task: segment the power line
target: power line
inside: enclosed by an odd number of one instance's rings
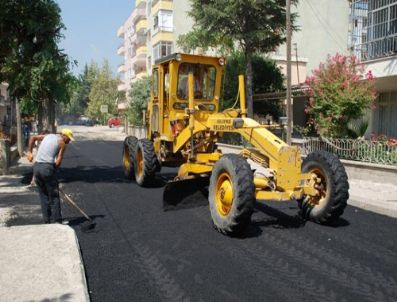
[[[339,40],[338,42],[338,39],[344,40],[337,34],[334,37],[334,32],[329,29],[329,25],[323,20],[319,17],[321,16],[318,10],[317,10],[311,5],[310,0],[306,1],[306,2],[311,9],[314,15],[319,22],[324,28],[329,35],[338,45],[340,47],[343,49],[347,48],[347,45],[341,45]]]

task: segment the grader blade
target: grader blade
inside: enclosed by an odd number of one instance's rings
[[[175,210],[198,207],[203,206],[208,204],[208,193],[209,177],[200,177],[196,178],[182,180],[172,181],[166,184],[163,195],[163,211]]]

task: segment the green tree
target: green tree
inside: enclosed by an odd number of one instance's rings
[[[58,108],[59,114],[63,117],[70,117],[75,118],[85,113],[87,109],[89,101],[89,96],[91,89],[91,84],[94,80],[98,76],[99,72],[97,64],[95,62],[91,62],[90,65],[85,65],[83,73],[79,75],[75,82],[75,85],[70,86],[70,102],[67,104],[61,104]]]
[[[143,77],[135,82],[132,87],[130,91],[130,95],[131,101],[128,108],[127,112],[128,118],[131,123],[136,126],[143,126],[142,114],[143,110],[146,110],[147,104],[150,97],[151,85],[151,81],[150,77]]]
[[[254,55],[252,60],[253,62],[253,93],[262,93],[278,91],[283,89],[283,76],[280,70],[276,65],[275,61],[270,59],[266,59],[258,55]],[[225,69],[223,100],[222,109],[230,108],[235,103],[238,91],[238,75],[244,73],[245,67],[245,62],[244,55],[240,52],[235,52],[226,58],[227,63]],[[280,107],[277,101],[269,101],[259,107],[276,118],[280,115]]]
[[[117,89],[119,79],[115,78],[112,73],[109,63],[106,59],[103,63],[97,75],[93,71],[90,75],[89,81],[92,81],[90,85],[89,101],[86,113],[90,117],[95,119],[102,120],[108,118],[108,117],[117,113],[117,108],[116,104],[117,100],[120,96],[120,94]],[[106,114],[101,113],[100,110],[101,105],[108,105],[108,113]]]
[[[285,41],[286,21],[286,0],[191,0],[191,8],[189,15],[193,18],[194,22],[193,30],[189,33],[178,40],[178,43],[187,50],[192,50],[199,46],[205,49],[211,47],[232,48],[236,43],[244,54],[246,67],[247,105],[249,116],[253,117],[253,103],[252,98],[253,84],[253,55],[259,52],[266,53],[274,50]],[[292,22],[296,18],[296,14],[292,14]],[[293,0],[294,3],[298,2]]]
[[[311,124],[313,124],[320,135],[328,137],[348,137],[354,132],[353,129],[349,130],[349,125],[353,121],[361,118],[366,109],[370,108],[376,97],[376,93],[374,85],[374,79],[371,71],[365,72],[364,66],[360,64],[355,56],[345,56],[337,53],[335,56],[329,56],[325,64],[320,64],[319,68],[313,71],[313,76],[308,78],[306,81],[310,88],[308,92],[310,99],[306,112],[312,116]]]
[[[68,57],[59,49],[57,44],[62,37],[61,31],[65,28],[61,20],[59,7],[54,0],[39,0],[35,1],[23,0],[2,0],[0,4],[0,81],[8,81],[11,96],[22,101],[22,107],[26,110],[37,110],[39,114],[39,128],[44,123],[46,128],[54,130],[55,114],[55,102],[66,102],[70,99],[68,86],[75,80],[70,73],[70,62]]]

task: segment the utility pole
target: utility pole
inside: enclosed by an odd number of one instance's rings
[[[24,145],[22,130],[22,125],[21,112],[20,107],[19,100],[15,98],[16,109],[16,113],[17,131],[17,149],[20,157],[24,156],[23,155]]]
[[[296,61],[297,73],[298,84],[300,84],[299,68],[298,55],[298,50],[297,43],[294,43],[295,57]]]
[[[292,113],[291,90],[291,35],[292,37],[291,28],[291,0],[286,0],[286,18],[287,52],[287,109],[287,138],[286,140],[287,144],[291,145],[292,122],[293,116],[292,118]]]

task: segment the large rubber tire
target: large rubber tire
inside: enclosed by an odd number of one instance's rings
[[[137,144],[135,155],[135,162],[134,166],[135,170],[135,178],[137,183],[141,186],[148,186],[154,182],[155,178],[155,172],[159,171],[161,166],[155,153],[152,141],[145,139],[140,139]]]
[[[136,148],[138,141],[137,137],[131,136],[127,136],[124,141],[123,144],[122,162],[124,174],[126,178],[131,179],[131,180],[135,178],[135,172],[134,168],[135,156]]]
[[[349,189],[348,178],[344,166],[336,155],[323,151],[316,151],[309,154],[304,160],[302,166],[302,173],[314,173],[321,179],[321,183],[317,184],[320,186],[321,193],[319,197],[312,197],[306,196],[298,202],[301,212],[303,218],[322,224],[327,224],[336,221],[343,213],[347,205],[347,201],[349,197]]]
[[[233,154],[226,154],[215,165],[210,179],[209,194],[209,206],[214,227],[221,233],[229,235],[236,235],[242,232],[250,222],[255,200],[255,189],[251,167],[243,157]]]

